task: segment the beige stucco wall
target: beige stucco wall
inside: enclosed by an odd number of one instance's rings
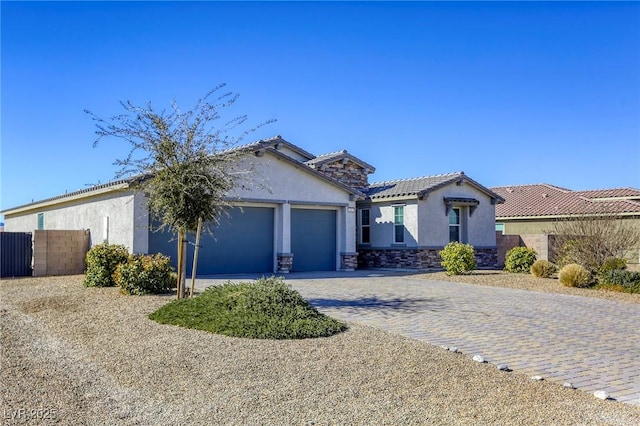
[[[276,157],[267,152],[263,157],[247,156],[240,160],[235,170],[238,181],[236,189],[230,192],[229,196],[233,198],[248,199],[277,200],[293,202],[305,202],[313,204],[339,203],[344,204],[349,203],[349,193],[333,184],[323,180],[287,161]]]
[[[443,197],[460,197],[477,199],[480,203],[471,215],[469,215],[469,208],[465,206],[461,207],[463,229],[462,231],[463,241],[477,247],[492,247],[496,246],[495,231],[495,205],[491,204],[491,199],[483,192],[468,184],[459,185],[452,184],[431,192],[424,200],[420,200],[420,213],[419,224],[421,245],[436,246],[443,246],[449,243],[449,224]]]
[[[140,247],[134,247],[135,198],[133,193],[128,191],[117,191],[79,199],[50,206],[35,207],[30,210],[17,214],[5,214],[5,231],[10,232],[32,232],[38,228],[38,213],[44,213],[44,230],[90,230],[91,245],[95,245],[103,242],[106,235],[109,243],[125,245],[130,251]]]
[[[399,244],[408,247],[418,247],[418,233],[417,212],[418,208],[416,200],[406,200],[381,203],[373,203],[370,207],[362,205],[362,208],[370,208],[371,238],[371,247],[388,247],[394,245],[394,207],[397,206],[404,206],[404,244]]]

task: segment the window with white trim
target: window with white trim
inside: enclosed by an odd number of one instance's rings
[[[460,242],[461,228],[461,220],[460,208],[454,208],[456,207],[450,209],[449,214],[449,238],[450,242]]]
[[[40,230],[44,230],[44,213],[38,213],[37,218],[37,229]]]
[[[370,231],[371,231],[370,220],[370,209],[361,209],[360,212],[360,242],[363,244],[370,244],[371,240]]]
[[[398,244],[400,243],[404,243],[404,229],[405,231],[404,222],[404,206],[394,206],[394,243]]]

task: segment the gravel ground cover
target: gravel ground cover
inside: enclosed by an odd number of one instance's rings
[[[545,381],[536,381],[517,373],[499,372],[494,366],[475,363],[466,356],[380,330],[351,324],[349,331],[327,338],[293,341],[275,341],[234,338],[154,323],[146,316],[170,300],[172,296],[123,296],[114,288],[82,288],[82,276],[33,278],[0,281],[1,406],[3,424],[172,425],[187,424],[273,424],[277,425],[420,424],[640,425],[640,407],[607,401]]]
[[[512,273],[496,270],[476,270],[472,274],[464,275],[449,276],[444,272],[440,271],[421,274],[412,275],[412,278],[421,278],[431,280],[448,281],[488,286],[512,288],[516,289],[574,295],[578,296],[593,297],[624,302],[640,304],[640,294],[632,294],[603,290],[579,288],[567,287],[563,285],[555,278],[535,278],[531,274],[517,273]]]

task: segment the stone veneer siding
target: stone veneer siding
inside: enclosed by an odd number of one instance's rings
[[[282,273],[289,273],[292,268],[293,262],[293,254],[287,253],[278,253],[277,258],[277,272]]]
[[[399,268],[422,269],[441,269],[441,259],[439,253],[443,248],[393,248],[386,249],[378,248],[370,249],[360,247],[358,251],[358,267],[363,268]],[[475,256],[478,267],[487,268],[495,268],[497,265],[497,248],[475,248]]]
[[[327,163],[317,167],[317,170],[342,183],[352,188],[361,189],[368,187],[368,174],[366,170],[351,160],[344,163],[342,159],[338,159],[330,163]]]
[[[357,269],[358,265],[358,253],[341,253],[341,264],[340,269],[343,270],[348,270],[348,271]]]

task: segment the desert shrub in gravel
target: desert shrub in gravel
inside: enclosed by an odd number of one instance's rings
[[[558,276],[559,282],[566,286],[571,287],[589,287],[592,283],[592,276],[590,272],[585,268],[580,265],[576,264],[570,264],[565,266],[559,271]]]
[[[534,249],[525,247],[514,247],[508,251],[505,257],[505,270],[512,273],[528,273],[536,260],[536,253]]]
[[[535,261],[531,267],[530,271],[533,276],[537,278],[550,278],[557,271],[557,267],[552,263],[544,259],[540,259]]]
[[[114,281],[120,288],[121,292],[133,295],[156,294],[166,293],[175,287],[177,279],[168,257],[161,254],[153,255],[130,255],[127,262],[119,265],[114,274]]]
[[[601,274],[616,270],[625,270],[627,266],[627,261],[625,258],[613,257],[608,259],[602,264],[598,270],[598,273]]]
[[[627,270],[616,269],[614,270],[610,270],[600,274],[598,278],[598,283],[597,288],[601,288],[629,293],[640,293],[640,272],[627,271]]]
[[[252,283],[227,283],[221,286],[213,286],[208,288],[200,295],[194,298],[176,300],[166,305],[149,315],[151,319],[163,324],[171,324],[229,336],[264,339],[298,339],[330,336],[348,329],[345,324],[321,313],[307,302],[299,293],[286,285],[282,278],[271,277],[258,280]]]
[[[472,272],[476,267],[476,263],[473,246],[469,244],[465,244],[457,242],[451,242],[439,253],[442,260],[441,265],[445,268],[447,275],[457,275]]]
[[[85,277],[82,284],[87,287],[106,287],[115,285],[113,276],[118,266],[127,261],[129,254],[127,248],[121,245],[109,244],[100,244],[93,247],[87,252],[86,259],[87,268]]]

